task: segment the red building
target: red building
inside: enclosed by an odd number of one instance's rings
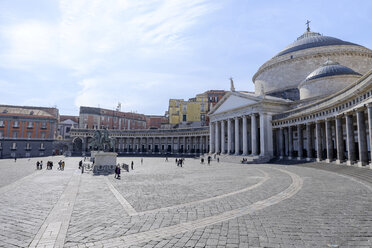
[[[169,123],[169,119],[167,117],[163,116],[151,115],[147,115],[146,118],[146,124],[148,129],[159,129],[164,125]]]
[[[143,129],[147,129],[147,120],[145,115],[135,113],[104,109],[100,108],[88,107],[80,106],[79,124],[79,128],[96,129],[105,129],[103,128],[111,129],[126,130]]]

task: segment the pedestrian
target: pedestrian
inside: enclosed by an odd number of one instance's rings
[[[81,174],[85,173],[84,172],[84,165],[82,165],[81,168]],[[62,164],[63,168],[64,166],[64,161]]]
[[[116,179],[118,174],[118,172],[117,174],[118,170],[119,164],[115,167],[115,172],[114,170],[115,174],[114,178]]]
[[[40,164],[40,170],[42,170],[43,165],[43,161],[41,161]]]
[[[166,157],[165,161],[168,162],[168,157]]]
[[[217,161],[219,164],[219,157],[217,157]]]
[[[205,163],[204,162],[204,158],[201,158],[201,164]]]
[[[14,162],[18,161],[17,160],[16,156],[14,159]]]
[[[115,177],[116,179],[120,179],[120,165],[119,163],[116,167],[115,172]]]
[[[62,163],[61,170],[64,170],[65,164],[65,162],[63,160]]]
[[[141,166],[143,163],[143,158],[141,158]]]
[[[39,170],[40,162],[38,160],[36,163],[37,170]]]
[[[61,170],[62,162],[62,161],[61,159],[58,163],[59,167],[58,169]]]
[[[131,170],[135,169],[134,168],[134,162],[132,160],[131,165]]]
[[[211,160],[211,156],[208,156],[208,160],[207,158],[208,162],[208,165],[210,165]]]
[[[79,162],[79,169],[81,169],[83,163],[81,159]]]

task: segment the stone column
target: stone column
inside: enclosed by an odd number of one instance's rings
[[[283,130],[284,138],[284,156],[287,156],[287,152],[289,152],[289,139],[288,128],[284,128]]]
[[[313,145],[312,141],[313,137],[312,136],[311,123],[307,123],[306,126],[307,145],[307,159],[305,160],[310,161],[312,158],[312,143]]]
[[[368,114],[368,121],[369,127],[368,125],[369,133],[369,138],[370,150],[370,154],[371,162],[370,167],[372,170],[372,104],[368,104],[367,110]]]
[[[279,145],[280,159],[283,159],[284,157],[285,150],[284,143],[284,134],[283,127],[280,127],[279,132]]]
[[[326,141],[327,157],[326,162],[329,163],[333,160],[333,150],[332,127],[332,120],[329,120],[329,119],[325,121]]]
[[[357,121],[358,137],[359,157],[358,167],[365,166],[368,162],[368,149],[367,145],[366,128],[365,121],[364,110],[359,110],[357,113]]]
[[[318,162],[322,160],[322,146],[321,129],[321,124],[318,120],[316,123],[316,144],[317,156],[316,161]]]
[[[335,122],[336,139],[337,153],[337,158],[336,163],[339,164],[344,161],[344,152],[345,150],[343,136],[342,118],[341,116],[337,116]]]
[[[272,126],[271,121],[272,123],[272,117],[270,114],[266,113],[261,113],[259,117],[260,119],[260,156],[262,157],[271,158],[273,155],[273,139]]]
[[[347,165],[351,165],[355,162],[356,158],[355,146],[354,135],[353,116],[352,114],[348,114],[347,116],[346,114],[346,128],[347,140],[348,154],[348,158]]]
[[[235,155],[239,155],[240,153],[240,142],[239,137],[240,139],[239,132],[239,118],[237,117],[235,117]]]
[[[220,151],[220,127],[219,122],[216,122],[215,129],[215,153],[219,153]]]
[[[252,155],[254,156],[258,155],[258,141],[257,137],[258,133],[258,128],[256,114],[252,114],[251,117],[251,139],[252,151]]]
[[[293,155],[293,130],[292,126],[289,126],[288,129],[288,156],[289,159],[292,159]]]
[[[303,158],[303,133],[302,128],[300,123],[298,126],[297,124],[297,129],[298,145],[298,155],[297,159],[300,160]]]
[[[225,154],[226,151],[225,146],[225,122],[223,119],[221,122],[221,139],[220,137],[221,143],[221,153],[224,154]]]
[[[186,142],[186,138],[188,137],[184,136],[183,139],[183,151],[181,152],[186,153],[187,151]],[[214,142],[213,144],[213,153],[214,151]]]
[[[227,122],[227,134],[228,138],[227,145],[227,154],[231,154],[232,150],[232,130],[231,119],[228,119]]]
[[[248,155],[248,138],[247,121],[247,117],[245,116],[241,117],[243,118],[243,154],[244,156]]]
[[[210,152],[208,153],[215,153],[215,144],[214,146],[215,140],[215,124],[214,122],[210,122],[209,127],[210,125]],[[184,152],[185,150],[185,145],[183,150]]]

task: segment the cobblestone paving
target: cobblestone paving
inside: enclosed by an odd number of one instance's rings
[[[27,247],[34,238],[43,223],[58,200],[65,188],[74,170],[67,161],[65,171],[51,170],[46,171],[44,166],[43,170],[32,174],[22,179],[22,183],[20,184],[11,180],[7,181],[11,183],[0,188],[0,192],[4,188],[8,189],[0,194],[0,247]],[[43,158],[44,162],[50,160],[56,163],[62,157],[56,157],[52,158]],[[14,173],[18,173],[18,170],[7,170],[10,178],[15,178]],[[28,164],[25,159],[23,167],[32,166],[34,169],[34,163]],[[21,163],[20,158],[17,163]],[[25,175],[22,171],[20,174]],[[2,177],[7,177],[2,174]]]
[[[18,181],[10,180],[0,184],[0,247],[29,247],[31,243],[37,247],[61,247],[64,241],[64,247],[372,247],[372,185],[368,181],[318,169],[302,167],[270,164],[258,165],[244,165],[214,162],[211,166],[200,164],[198,160],[187,159],[184,168],[177,167],[173,161],[166,162],[160,158],[145,158],[142,166],[139,158],[119,158],[119,162],[129,164],[133,160],[136,167],[128,173],[122,171],[122,180],[115,180],[113,175],[103,176],[93,176],[90,172],[81,174],[76,170],[79,158],[68,158],[66,170],[39,171],[35,173],[31,170],[24,172]],[[17,170],[3,169],[15,162],[11,160],[2,160],[0,169],[11,178],[17,177]],[[0,178],[8,178],[2,172]]]

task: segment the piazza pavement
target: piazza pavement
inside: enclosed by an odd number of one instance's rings
[[[13,160],[7,159],[0,160],[0,247],[221,247],[372,247],[372,170],[338,165],[329,165],[317,163],[295,164],[240,164],[212,161],[211,165],[201,164],[199,159],[186,158],[184,167],[177,167],[173,157],[167,163],[164,158],[145,158],[142,166],[139,158],[119,157],[117,162],[129,164],[134,161],[134,170],[122,171],[120,180],[115,179],[113,175],[93,175],[89,170],[82,174],[78,167],[79,157],[68,158],[56,156],[50,157]],[[58,171],[56,165],[60,159],[66,161],[65,171]],[[55,163],[53,170],[45,170],[45,164],[49,159]],[[36,161],[41,159],[44,163],[43,170],[36,170]]]

